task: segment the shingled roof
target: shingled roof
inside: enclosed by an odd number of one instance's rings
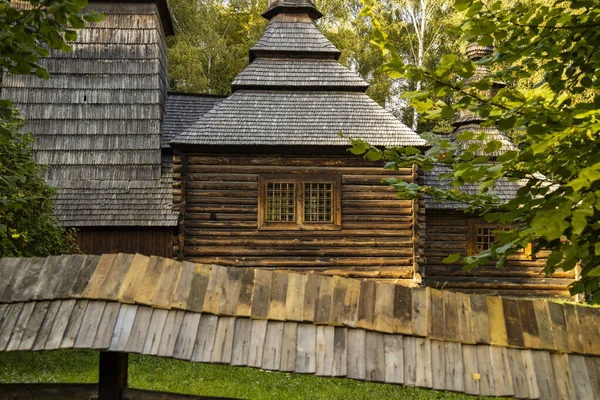
[[[2,96],[10,98],[29,122],[28,129],[35,133],[34,154],[36,162],[49,165],[45,176],[48,183],[60,189],[55,199],[56,213],[64,225],[73,227],[96,226],[175,226],[178,218],[172,210],[171,165],[161,157],[161,127],[168,87],[165,37],[165,1],[143,1],[125,4],[111,1],[90,2],[90,10],[104,13],[104,20],[79,31],[71,53],[52,51],[49,57],[42,60],[50,73],[52,79],[44,80],[31,76],[4,74]]]
[[[358,75],[337,62],[340,52],[319,30],[313,21],[321,16],[311,0],[280,0],[272,2],[264,16],[271,21],[260,40],[250,51],[250,65],[233,80],[232,87],[234,93],[211,110],[172,141],[172,146],[217,145],[302,145],[341,146],[348,145],[348,139],[339,137],[340,132],[349,137],[364,139],[375,145],[406,145],[419,146],[427,144],[424,140],[365,94],[368,84]]]

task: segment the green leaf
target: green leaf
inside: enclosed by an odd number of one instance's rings
[[[461,255],[459,254],[450,254],[445,258],[441,261],[446,264],[451,264],[456,262],[460,260],[461,259]]]
[[[455,0],[454,7],[457,11],[463,11],[470,7],[473,2],[473,0]]]
[[[600,276],[600,266],[598,266],[594,268],[587,274],[590,277],[596,277]]]

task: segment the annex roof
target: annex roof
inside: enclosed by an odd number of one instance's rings
[[[281,0],[272,2],[266,17],[271,21],[262,37],[250,51],[250,65],[235,78],[232,84],[233,94],[216,106],[202,118],[191,125],[170,143],[174,146],[217,145],[246,145],[277,146],[295,145],[342,146],[350,144],[348,139],[340,137],[340,133],[348,137],[367,140],[374,145],[404,145],[421,146],[427,144],[423,139],[364,93],[369,86],[359,75],[347,69],[336,61],[340,52],[320,31],[313,21],[318,17],[312,10],[317,10],[311,0]]]

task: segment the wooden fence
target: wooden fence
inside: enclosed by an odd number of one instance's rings
[[[600,309],[534,300],[507,299],[495,296],[471,295],[427,288],[413,289],[391,284],[320,275],[196,264],[140,255],[113,254],[100,256],[77,255],[27,259],[9,258],[0,259],[0,351],[83,348],[122,353],[138,353],[201,362],[257,367],[265,369],[399,384],[479,395],[550,399],[592,399],[600,397]]]

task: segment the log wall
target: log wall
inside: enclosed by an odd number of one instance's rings
[[[467,215],[461,211],[439,210],[427,210],[426,215],[427,221],[426,238],[424,249],[426,263],[423,269],[425,284],[430,287],[450,289],[464,292],[509,295],[559,296],[564,297],[569,297],[568,285],[575,277],[574,271],[566,272],[558,271],[551,277],[547,277],[543,272],[547,256],[547,252],[541,252],[530,257],[523,255],[515,255],[502,270],[492,265],[484,267],[480,267],[473,271],[464,271],[459,264],[449,265],[441,262],[447,255],[452,253],[467,254],[468,244],[468,227],[469,219],[477,220],[477,217]]]
[[[77,243],[82,253],[87,254],[100,254],[124,252],[131,253],[138,253],[150,256],[153,255],[163,257],[172,257],[173,253],[173,229],[156,227],[148,228],[130,227],[100,228],[95,227],[91,229],[85,228],[77,230]]]
[[[179,258],[196,262],[238,266],[313,270],[334,275],[391,280],[408,285],[413,285],[418,263],[417,227],[414,222],[419,211],[418,202],[400,200],[388,186],[380,182],[382,178],[389,177],[391,173],[369,162],[349,156],[329,156],[241,155],[225,156],[189,153],[174,157],[175,185],[174,189],[175,203],[179,203],[182,214],[178,238]],[[342,180],[341,199],[341,230],[313,231],[271,231],[258,229],[258,178],[260,174],[289,174],[339,174]],[[416,173],[412,168],[393,173],[407,181],[415,179]]]

